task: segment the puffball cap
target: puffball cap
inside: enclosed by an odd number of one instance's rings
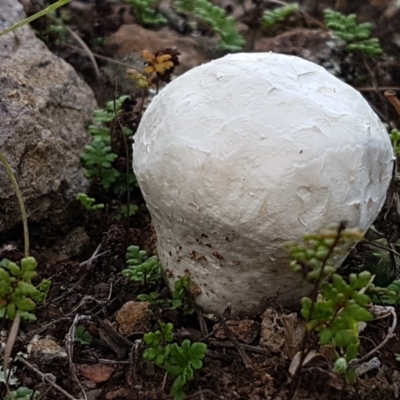
[[[134,171],[152,217],[157,234],[159,256],[171,284],[187,272],[202,291],[196,301],[206,310],[220,314],[229,302],[235,312],[261,310],[272,296],[276,295],[285,304],[298,300],[305,290],[288,266],[288,255],[282,247],[287,240],[300,240],[305,233],[319,230],[332,223],[347,221],[348,225],[365,231],[374,220],[383,204],[392,174],[394,156],[391,144],[386,130],[368,104],[358,92],[317,65],[297,57],[271,53],[240,53],[226,56],[188,71],[166,86],[153,100],[144,114],[135,137],[133,161]]]

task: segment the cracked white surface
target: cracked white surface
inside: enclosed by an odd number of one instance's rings
[[[309,290],[289,269],[287,253],[281,246],[288,240],[299,240],[304,233],[321,229],[346,219],[350,226],[366,230],[376,217],[383,204],[392,173],[393,155],[391,144],[386,130],[368,104],[358,92],[317,65],[296,57],[270,53],[241,53],[227,56],[193,69],[173,81],[156,96],[146,111],[135,137],[134,156],[134,169],[152,217],[158,238],[158,252],[170,284],[187,272],[203,292],[195,300],[205,311],[220,314],[230,302],[234,313],[262,310],[270,298],[279,294],[278,301],[291,305]]]

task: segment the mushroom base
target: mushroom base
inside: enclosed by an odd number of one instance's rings
[[[157,247],[166,280],[172,291],[176,281],[185,275],[189,275],[193,284],[193,291],[195,302],[203,311],[221,316],[226,308],[231,305],[231,316],[244,316],[254,315],[264,311],[268,306],[278,303],[288,308],[295,309],[300,307],[300,299],[304,296],[310,295],[313,286],[304,280],[301,274],[295,273],[289,267],[290,261],[287,250],[282,247],[284,240],[276,239],[265,244],[251,238],[244,238],[232,232],[218,235],[197,231],[197,235],[190,238],[186,237],[187,241],[182,247],[182,242],[171,236],[171,230],[155,224],[158,240]],[[335,265],[339,266],[347,255],[349,248],[343,249],[335,260]]]

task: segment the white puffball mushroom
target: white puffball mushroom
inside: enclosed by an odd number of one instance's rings
[[[349,227],[357,227],[365,231],[375,219],[383,204],[391,178],[394,159],[392,147],[386,130],[368,104],[358,92],[317,65],[297,57],[271,53],[241,53],[226,56],[190,70],[167,85],[153,100],[144,114],[135,137],[133,159],[134,171],[150,212],[157,235],[158,254],[170,285],[187,273],[200,290],[195,302],[206,311],[220,315],[230,302],[233,314],[262,311],[275,295],[283,305],[295,305],[310,288],[302,282],[301,277],[290,270],[288,253],[282,246],[288,241],[301,241],[304,234],[318,231],[333,223],[347,222]]]

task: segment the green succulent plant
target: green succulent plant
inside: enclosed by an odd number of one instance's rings
[[[182,310],[186,314],[190,315],[194,313],[195,309],[190,289],[192,285],[191,278],[187,275],[186,275],[175,282],[171,297],[166,298],[161,296],[159,292],[152,292],[148,294],[141,294],[136,297],[140,301],[146,301],[150,303],[156,304],[162,307],[168,308],[172,310]]]
[[[129,208],[127,204],[125,204],[121,206],[120,209],[116,218],[119,220],[123,218],[124,217],[132,216],[136,214],[138,210],[139,209],[137,205],[133,204],[131,204],[130,203]]]
[[[33,285],[31,280],[38,276],[36,272],[37,262],[33,257],[27,257],[22,259],[19,265],[7,259],[3,259],[0,263],[0,316],[8,318],[12,320],[15,318],[17,312],[19,312],[22,318],[31,319],[35,319],[35,315],[31,313],[36,307],[36,303],[45,301],[49,287],[50,282],[46,281],[38,288]]]
[[[386,287],[380,287],[372,285],[368,288],[368,294],[370,294],[372,298],[372,302],[375,304],[381,304],[385,305],[394,306],[397,308],[400,303],[400,280],[395,280]]]
[[[95,200],[96,201],[94,198],[90,198],[87,194],[83,193],[79,193],[76,197],[76,200],[80,202],[88,211],[94,211],[105,208],[104,207],[104,204],[95,204]]]
[[[263,26],[266,28],[269,28],[273,26],[277,23],[283,21],[299,10],[299,5],[295,3],[293,4],[288,4],[277,8],[273,10],[268,10],[264,11],[262,19]]]
[[[378,39],[371,37],[372,24],[368,23],[364,23],[358,24],[356,20],[357,18],[355,14],[351,14],[346,16],[337,11],[329,10],[324,11],[325,22],[326,26],[333,31],[334,34],[345,42],[345,49],[351,53],[356,53],[358,52],[363,53],[368,56],[372,56],[381,55],[383,52]]]
[[[132,5],[133,9],[133,13],[136,19],[143,25],[165,25],[168,21],[163,15],[158,12],[153,8],[157,2],[156,0],[127,0],[128,3]]]
[[[30,389],[26,387],[21,387],[16,390],[11,392],[4,397],[4,400],[31,400],[38,399],[41,397],[41,393],[39,391]]]
[[[218,46],[223,49],[231,51],[239,51],[242,49],[246,42],[242,35],[239,32],[236,27],[236,22],[234,18],[227,15],[224,9],[217,6],[206,0],[179,0],[175,2],[175,6],[180,10],[187,13],[193,14],[210,27],[215,33],[219,35],[220,39]]]
[[[88,131],[92,137],[92,142],[84,147],[84,153],[81,158],[85,170],[85,176],[94,182],[100,182],[104,189],[108,189],[118,193],[127,191],[127,181],[129,181],[129,187],[132,188],[136,181],[133,171],[130,169],[127,180],[126,173],[120,171],[115,168],[114,163],[118,158],[118,154],[115,153],[111,145],[112,129],[115,120],[114,101],[108,101],[103,109],[98,109],[93,112],[93,124],[88,127]],[[129,96],[122,96],[115,100],[115,109],[117,114],[121,114],[123,103]],[[122,132],[129,138],[133,136],[133,132],[131,129],[124,127]]]
[[[193,379],[194,375],[194,371],[202,369],[203,361],[207,350],[207,344],[198,342],[192,343],[187,339],[182,342],[182,346],[176,343],[172,343],[174,338],[173,333],[174,328],[172,323],[165,324],[159,321],[160,329],[155,332],[150,332],[144,335],[143,340],[148,347],[143,354],[143,358],[148,361],[153,362],[160,367],[164,367],[168,375],[175,378],[170,393],[174,400],[182,400],[185,396],[185,390],[189,381]]]
[[[75,330],[75,339],[83,345],[90,345],[92,342],[93,338],[91,334],[87,331],[83,325],[78,325]]]
[[[392,129],[389,135],[390,139],[391,139],[394,151],[397,157],[398,156],[400,155],[400,131],[396,129]]]
[[[112,164],[117,158],[117,154],[113,153],[111,146],[107,145],[105,140],[98,136],[93,139],[92,143],[84,147],[85,153],[82,157],[83,164],[86,169],[86,177],[90,179],[97,178],[101,181],[103,187],[106,189],[110,188],[111,184],[115,182],[120,175],[120,172],[113,167]]]
[[[371,304],[371,299],[365,292],[372,282],[371,272],[365,271],[358,274],[351,273],[347,279],[338,274],[333,266],[333,257],[345,243],[357,241],[362,235],[358,230],[328,229],[317,234],[305,235],[302,244],[289,244],[289,253],[292,260],[290,265],[292,269],[305,275],[307,280],[314,284],[314,292],[319,294],[313,297],[304,297],[301,302],[301,314],[307,321],[307,329],[311,332],[316,332],[322,345],[332,344],[339,349],[335,371],[344,373],[349,383],[355,383],[355,370],[344,366],[357,357],[359,345],[359,334],[358,323],[367,322],[374,320],[373,314],[368,309]]]
[[[128,268],[123,270],[122,274],[130,279],[135,282],[149,283],[150,282],[158,281],[161,279],[160,262],[158,257],[154,256],[148,257],[146,251],[142,250],[137,246],[132,246],[127,247],[126,257],[126,261]]]

